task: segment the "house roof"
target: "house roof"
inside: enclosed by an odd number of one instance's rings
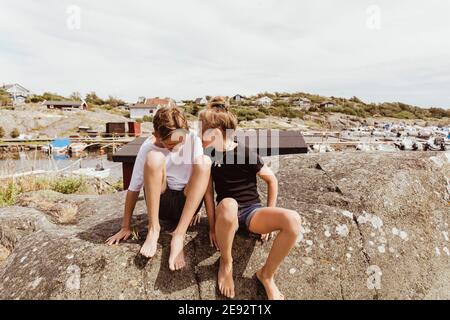
[[[195,99],[195,103],[199,103],[203,100],[209,101],[208,100],[206,97],[200,97],[202,98],[197,98]]]
[[[16,83],[12,84],[5,84],[1,87],[5,90],[8,90],[15,86],[19,87],[25,91],[30,92],[29,90],[22,86]]]
[[[274,100],[269,97],[265,96],[262,97],[258,99],[257,100],[257,101],[264,100],[268,100],[272,101]]]
[[[157,107],[157,105],[152,105],[140,103],[139,104],[135,104],[129,107],[131,109],[156,109]]]
[[[175,105],[175,103],[172,99],[168,98],[160,99],[162,98],[147,98],[142,104],[148,107],[152,107],[163,106],[163,107],[168,106]],[[139,105],[141,105],[140,103]]]
[[[62,106],[80,106],[84,104],[86,104],[86,102],[82,101],[45,101],[41,104],[45,105]]]

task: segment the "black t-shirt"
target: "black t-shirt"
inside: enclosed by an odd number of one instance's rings
[[[217,203],[226,198],[232,198],[236,200],[239,205],[246,205],[259,203],[260,199],[257,189],[257,179],[256,174],[260,171],[264,164],[262,159],[254,150],[238,145],[235,149],[224,152],[220,152],[210,149],[206,151],[210,156],[213,162],[211,172],[217,196],[216,199]]]

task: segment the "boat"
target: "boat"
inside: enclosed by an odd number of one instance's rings
[[[72,153],[80,153],[84,151],[88,145],[85,143],[73,143],[69,145],[69,151]]]
[[[434,137],[436,138],[431,138],[425,143],[424,150],[427,151],[427,150],[434,151],[446,151],[447,149],[444,137]]]
[[[312,150],[313,152],[320,153],[334,152],[334,150],[330,145],[324,144],[315,144],[317,145],[313,145]]]
[[[375,148],[378,151],[389,152],[393,152],[397,151],[397,149],[395,145],[389,144],[378,144],[380,145],[376,145]]]
[[[82,168],[72,171],[72,175],[73,174],[90,177],[101,179],[104,179],[109,177],[111,172],[112,171],[108,168],[102,170],[98,170],[95,168]]]
[[[373,151],[373,147],[371,145],[362,143],[356,146],[356,150],[359,151],[368,152]]]
[[[82,168],[72,171],[73,174],[102,179],[108,178],[112,170],[109,168],[105,168],[104,169],[103,164],[97,164],[95,168]]]
[[[415,151],[419,150],[422,146],[423,145],[419,144],[414,140],[410,138],[404,138],[399,142],[395,143],[395,146],[399,148],[400,150],[405,151]]]
[[[44,152],[62,154],[66,153],[68,150],[69,145],[71,144],[70,139],[66,138],[55,138],[49,145],[41,147]]]

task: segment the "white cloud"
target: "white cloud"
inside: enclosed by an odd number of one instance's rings
[[[133,101],[139,96],[171,96],[175,98],[190,98],[207,94],[250,94],[262,91],[302,91],[339,96],[357,95],[368,101],[403,101],[419,105],[450,107],[448,89],[450,82],[450,43],[447,38],[450,31],[450,3],[439,0],[399,0],[393,1],[341,0],[300,1],[294,0],[192,0],[144,1],[130,0],[125,2],[74,0],[12,1],[0,0],[0,82],[19,82],[36,92],[55,91],[67,95],[74,91],[86,92],[92,90],[103,96],[111,94]],[[81,25],[79,30],[69,30],[66,25],[67,9],[71,4],[81,7]],[[366,26],[367,16],[366,9],[371,5],[378,5],[381,11],[381,30],[371,30]]]

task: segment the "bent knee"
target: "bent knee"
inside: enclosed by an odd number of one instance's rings
[[[160,152],[152,150],[153,151],[148,152],[146,159],[145,166],[147,169],[156,170],[156,169],[160,169],[164,166],[165,162],[165,155]]]
[[[283,214],[284,220],[283,226],[285,230],[297,236],[300,234],[301,230],[301,223],[302,221],[300,216],[297,211],[290,210]]]
[[[217,221],[219,224],[218,223],[219,228],[221,226],[227,225],[228,226],[234,226],[238,225],[238,222],[237,213],[232,211],[221,211],[221,212],[217,214]]]
[[[236,200],[232,198],[225,198],[218,204],[218,208],[222,209],[222,208],[226,210],[227,211],[237,211],[238,209],[238,204]]]
[[[217,219],[220,223],[229,224],[237,224],[238,221],[237,216],[238,206],[237,202],[233,199],[229,198],[230,199],[223,199],[219,204],[216,211]]]

